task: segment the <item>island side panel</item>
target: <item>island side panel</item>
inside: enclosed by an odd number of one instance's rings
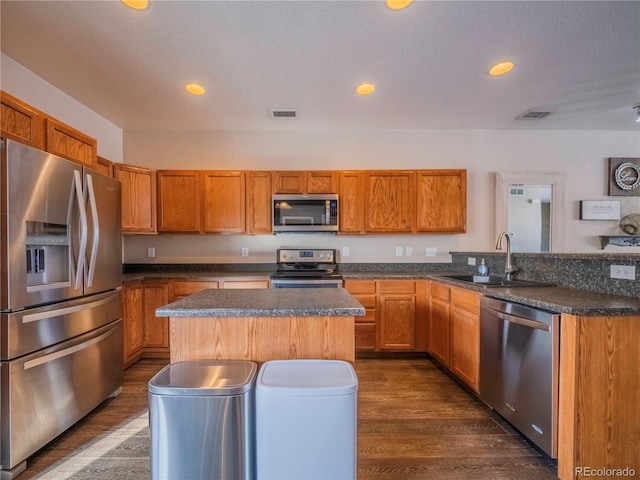
[[[271,360],[309,358],[355,361],[354,317],[306,316],[302,317],[170,317],[170,362],[199,359],[214,359],[251,360],[260,363]]]

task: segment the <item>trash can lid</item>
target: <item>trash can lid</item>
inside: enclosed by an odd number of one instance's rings
[[[288,395],[305,396],[342,395],[351,394],[357,391],[358,381],[355,371],[350,363],[338,360],[275,360],[264,363],[259,371],[256,383],[256,392],[268,395]]]
[[[172,363],[166,366],[151,379],[148,385],[149,393],[173,396],[230,396],[243,394],[251,389],[255,382],[257,367],[256,362],[237,360],[192,360]]]

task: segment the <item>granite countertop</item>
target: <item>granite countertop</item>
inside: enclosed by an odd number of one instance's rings
[[[143,280],[161,280],[172,281],[176,280],[219,281],[225,281],[242,280],[246,281],[265,280],[270,280],[272,271],[259,271],[255,272],[245,271],[168,271],[166,272],[144,272],[126,273],[122,275],[124,284],[136,282]]]
[[[156,309],[156,315],[162,317],[271,317],[300,316],[365,316],[365,308],[345,290],[340,288],[305,288],[303,289],[208,289]]]

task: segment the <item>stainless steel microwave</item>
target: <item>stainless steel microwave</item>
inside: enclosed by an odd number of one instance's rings
[[[303,232],[309,233],[316,232],[338,232],[338,194],[311,194],[307,195],[297,194],[276,194],[272,196],[273,222],[272,228],[274,233]]]

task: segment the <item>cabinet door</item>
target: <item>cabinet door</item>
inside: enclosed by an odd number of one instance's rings
[[[364,214],[365,202],[364,187],[365,173],[361,171],[343,171],[340,176],[339,201],[339,231],[343,233],[364,233]]]
[[[144,346],[144,312],[143,287],[142,283],[125,286],[123,290],[124,299],[123,346],[123,360],[125,365],[131,363],[137,359],[140,355]]]
[[[175,301],[206,289],[214,289],[219,287],[219,281],[177,281],[172,283],[172,289],[171,302]]]
[[[416,306],[415,281],[379,281],[379,307],[380,311],[379,324],[379,348],[393,350],[413,350],[415,346],[415,328]]]
[[[378,171],[367,174],[366,227],[367,232],[381,233],[404,232],[412,232],[414,223],[414,207],[415,173],[404,171]]]
[[[355,347],[356,351],[374,351],[377,347],[377,317],[376,282],[373,280],[355,280],[347,279],[344,283],[344,287],[358,301],[365,307],[365,316],[359,316],[355,317]]]
[[[272,197],[271,176],[271,172],[257,172],[247,172],[246,193],[247,204],[246,215],[246,227],[247,233],[253,234],[258,233],[271,233],[272,229],[272,210],[271,201]]]
[[[156,354],[152,356],[169,356],[169,318],[165,317],[158,317],[154,314],[157,308],[169,303],[169,284],[164,282],[160,283],[143,283],[144,291],[145,334],[145,354],[149,353]]]
[[[195,171],[168,171],[157,171],[158,189],[158,230],[164,232],[199,233],[201,224],[200,199],[200,188],[199,173]]]
[[[0,92],[0,136],[12,139],[43,150],[45,146],[44,137],[44,117],[41,112],[18,99],[4,92]]]
[[[422,232],[464,233],[466,229],[466,170],[435,170],[431,171],[419,171],[417,178],[417,231]]]
[[[430,353],[439,361],[446,366],[449,366],[450,362],[450,304],[446,302],[431,296],[430,301]]]
[[[452,311],[451,324],[452,331],[451,334],[452,345],[451,354],[451,370],[455,374],[476,391],[478,390],[479,370],[479,315],[471,313],[465,310],[453,307]]]
[[[126,165],[118,164],[114,166],[114,177],[121,182],[122,206],[122,233],[156,233],[156,174],[154,170]]]
[[[277,194],[284,193],[289,193],[300,194],[304,193],[305,187],[304,179],[305,180],[304,172],[296,171],[277,171],[272,174],[273,193]]]
[[[109,160],[101,156],[97,156],[96,166],[94,166],[95,170],[107,176],[112,177],[114,176],[114,163]]]
[[[212,233],[243,233],[245,229],[245,172],[217,171],[203,172],[203,190],[204,200],[203,204],[204,216],[203,232]]]
[[[93,168],[97,162],[97,140],[96,140],[61,122],[52,118],[46,118],[46,151],[61,157]]]
[[[308,171],[306,174],[306,187],[304,193],[311,194],[318,194],[329,193],[333,194],[338,193],[339,176],[339,172],[335,171]]]

